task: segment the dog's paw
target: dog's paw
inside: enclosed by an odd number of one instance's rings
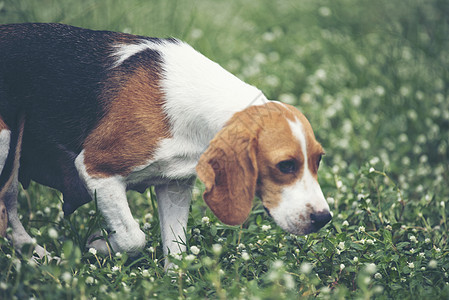
[[[96,250],[100,253],[104,255],[110,255],[112,252],[112,250],[107,242],[104,238],[101,232],[97,232],[93,234],[88,238],[87,248],[90,249],[92,248]]]

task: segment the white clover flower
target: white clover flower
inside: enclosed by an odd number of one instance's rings
[[[0,289],[5,290],[9,287],[8,286],[7,283],[3,282],[0,282]]]
[[[331,290],[328,286],[323,286],[320,290],[321,293],[324,294],[329,294]]]
[[[383,96],[385,94],[385,90],[384,87],[381,86],[377,86],[375,89],[375,93],[379,96]]]
[[[92,285],[94,282],[94,278],[90,276],[88,276],[85,281],[86,283],[87,284]]]
[[[273,266],[275,269],[279,269],[279,268],[283,267],[284,263],[280,260],[276,260],[273,264]]]
[[[65,272],[61,275],[61,279],[66,282],[69,282],[72,278],[72,277],[71,273],[66,271],[67,272]]]
[[[415,253],[415,249],[413,248],[412,248],[409,250],[411,254],[414,254]]]
[[[374,274],[376,272],[377,268],[377,266],[373,263],[367,263],[365,266],[365,271],[370,274]]]
[[[195,255],[199,254],[200,250],[197,246],[191,246],[190,249],[191,252]]]
[[[249,254],[245,251],[243,251],[241,255],[241,256],[243,260],[248,261],[250,258]]]
[[[52,239],[57,239],[58,237],[58,233],[56,229],[52,228],[51,227],[48,231],[48,236]]]
[[[128,293],[130,292],[130,286],[129,288],[125,282],[121,282],[121,283],[123,287],[125,292]]]
[[[382,275],[380,273],[376,273],[374,276],[374,278],[379,280],[382,279]]]
[[[118,272],[120,269],[121,268],[117,266],[113,266],[111,270],[113,271],[111,272]]]
[[[356,264],[359,260],[358,257],[354,257],[353,260]]]
[[[97,268],[94,264],[90,264],[90,266],[89,266],[92,271],[93,269],[93,271],[97,269]]]
[[[430,260],[428,264],[429,268],[435,269],[436,268],[438,264],[436,260],[432,259],[433,260]]]
[[[295,104],[296,102],[296,98],[293,94],[289,93],[286,93],[279,95],[279,100],[284,103],[289,104]]]
[[[415,267],[413,262],[407,264],[410,269],[413,269]]]
[[[360,226],[358,229],[358,232],[365,232],[365,227],[364,226]]]
[[[319,14],[324,17],[329,17],[332,13],[331,9],[327,7],[324,6],[319,8]]]
[[[93,254],[91,255],[96,255],[97,254],[97,250],[94,248],[89,248],[89,253]]]
[[[155,248],[151,246],[151,247],[148,248],[148,250],[150,253],[154,253],[155,252]]]
[[[240,250],[244,249],[247,247],[242,243],[240,243],[237,248]]]
[[[291,274],[285,273],[283,277],[285,284],[286,288],[289,289],[294,289],[295,287],[295,285],[293,277]]]
[[[207,225],[211,222],[210,221],[209,217],[206,216],[202,218],[202,223]]]
[[[392,226],[391,225],[387,225],[386,228],[387,230],[391,231],[392,230]]]
[[[115,257],[120,258],[122,257],[122,254],[120,252],[116,252],[115,255]]]
[[[203,31],[201,29],[197,28],[193,28],[190,33],[191,38],[194,40],[196,40],[202,37],[203,35]]]
[[[308,274],[312,271],[313,267],[314,266],[310,263],[308,262],[303,262],[300,267],[300,272],[304,274]]]
[[[434,246],[435,251],[438,253],[442,252],[441,251],[441,249],[437,247]]]
[[[182,256],[178,253],[172,253],[171,255],[174,259],[178,260],[182,260]],[[157,259],[153,260],[156,262],[154,263],[157,263]]]
[[[261,226],[262,231],[269,231],[271,229],[271,225],[262,225],[262,228]]]
[[[342,271],[345,267],[345,265],[344,264],[340,264],[340,271]]]
[[[420,252],[419,255],[420,257],[424,258],[425,257],[425,253],[424,252]]]
[[[149,278],[150,274],[148,270],[149,269],[145,269],[143,270],[142,271],[142,276],[147,278],[148,276]]]
[[[409,238],[410,241],[416,243],[417,241],[416,237],[413,235],[412,234]]]
[[[186,256],[185,259],[186,261],[191,262],[195,260],[196,256],[192,254],[190,254]]]
[[[425,238],[424,242],[425,240],[425,244],[426,242],[427,244],[431,242],[430,238]]]
[[[338,249],[339,247],[342,251],[345,247],[345,242],[340,242],[338,245]]]
[[[215,255],[219,255],[221,253],[222,249],[222,245],[218,244],[213,244],[212,246],[212,250]]]
[[[342,226],[346,227],[349,226],[349,223],[346,219],[344,222],[343,220]]]
[[[332,197],[327,197],[326,199],[329,205],[333,205],[335,203],[335,199]]]

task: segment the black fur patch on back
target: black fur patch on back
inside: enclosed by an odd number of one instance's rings
[[[69,215],[79,206],[91,200],[90,196],[81,181],[74,165],[74,160],[82,149],[84,140],[106,113],[121,80],[118,76],[126,76],[126,64],[112,72],[114,44],[133,44],[145,39],[157,42],[162,40],[106,31],[94,31],[61,24],[23,24],[0,25],[0,116],[11,129],[19,110],[26,115],[26,123],[24,132],[19,179],[25,188],[29,185],[30,179],[57,189],[64,193],[64,212]],[[173,43],[177,40],[166,40]]]

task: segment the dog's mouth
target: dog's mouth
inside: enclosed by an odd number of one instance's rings
[[[270,217],[274,219],[277,224],[284,230],[289,233],[296,235],[306,235],[312,233],[317,232],[328,223],[329,223],[332,218],[332,214],[327,210],[316,213],[311,213],[309,217],[305,222],[304,218],[292,218],[291,216],[287,216],[281,220],[279,220],[272,215],[267,207],[263,206],[265,211]]]

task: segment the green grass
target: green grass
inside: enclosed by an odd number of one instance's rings
[[[58,192],[34,185],[19,194],[21,221],[38,242],[64,261],[59,266],[54,263],[30,263],[26,257],[15,252],[8,241],[0,241],[0,299],[81,299],[130,299],[134,298],[189,299],[217,298],[222,299],[372,298],[427,298],[447,299],[449,295],[448,199],[449,195],[449,5],[447,1],[370,1],[366,0],[320,1],[186,1],[100,0],[96,1],[8,0],[0,2],[0,23],[33,21],[66,23],[96,29],[107,29],[161,37],[170,36],[181,38],[246,81],[261,88],[268,97],[294,104],[308,117],[327,153],[319,173],[320,183],[334,213],[333,221],[319,232],[301,238],[286,234],[264,213],[258,200],[248,221],[241,227],[223,226],[207,209],[201,197],[201,183],[197,184],[187,232],[188,253],[174,260],[179,269],[168,275],[164,272],[156,205],[150,189],[145,194],[129,193],[130,206],[147,234],[147,246],[138,259],[131,260],[124,254],[107,257],[92,254],[84,246],[88,234],[103,224],[92,202],[67,219],[61,218],[61,197]]]

